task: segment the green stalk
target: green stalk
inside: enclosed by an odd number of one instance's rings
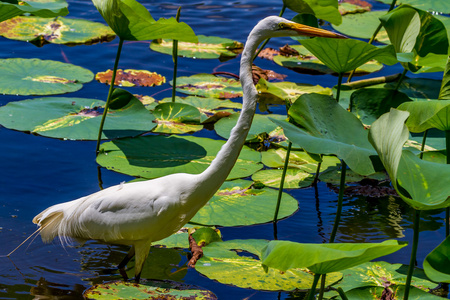
[[[342,168],[341,172],[340,183],[338,199],[338,205],[335,219],[332,232],[329,243],[334,243],[341,216],[343,199],[344,192],[345,186],[346,169],[347,167],[346,163],[342,160],[341,159],[341,164]]]
[[[317,167],[314,179],[312,184],[315,185],[317,185],[319,173],[320,173],[321,166],[322,162],[319,162]],[[321,158],[323,157],[322,153],[321,156],[320,154]]]
[[[109,107],[111,101],[111,97],[114,89],[114,85],[117,71],[119,61],[122,48],[124,40],[120,38],[114,65],[112,77],[108,94],[107,99],[102,117],[99,129],[98,137],[96,147],[96,157],[99,153],[99,150],[101,139],[104,124]]]
[[[311,289],[310,290],[308,296],[308,300],[313,300],[314,298],[316,287],[318,282],[321,275],[322,274],[314,274],[314,278]]]
[[[409,70],[405,69],[404,70],[401,75],[401,77],[400,77],[394,90],[394,91],[398,91],[399,88],[403,80],[404,80],[405,76],[408,71]]]
[[[414,235],[413,240],[412,249],[408,271],[405,287],[405,289],[404,300],[408,300],[409,296],[409,291],[410,289],[413,272],[415,268],[415,264],[417,251],[419,236],[420,211],[421,210],[414,210],[415,212],[413,223],[414,223]]]
[[[336,100],[338,103],[340,98],[341,84],[342,86],[343,73],[339,73],[338,78],[338,84],[337,89]]]
[[[178,59],[178,40],[173,40],[172,53],[172,58],[174,63],[172,91],[172,102],[175,102],[176,86],[177,73]],[[181,7],[179,7],[177,11],[176,17],[176,21],[179,22],[180,17]]]
[[[420,159],[423,159],[423,155],[426,142],[427,135],[428,131],[428,129],[424,132],[423,136],[421,148]]]
[[[253,60],[255,60],[263,49],[264,49],[267,44],[270,40],[270,37],[268,40],[267,38],[258,50],[254,57],[253,56]],[[279,14],[279,18],[280,16],[281,18],[284,13],[286,8],[286,4],[285,6],[284,2],[281,10]]]
[[[293,143],[289,142],[286,155],[282,173],[280,185],[277,199],[277,203],[274,216],[273,222],[276,223],[278,220],[278,215],[281,202],[282,195],[284,184],[286,174],[289,162],[290,153],[292,145],[292,144]]]

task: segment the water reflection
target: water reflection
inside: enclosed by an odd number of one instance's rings
[[[84,285],[76,284],[72,287],[68,285],[50,282],[44,278],[40,278],[36,283],[36,287],[32,287],[30,291],[30,295],[34,296],[33,299],[38,300],[51,299],[53,300],[83,299],[83,293],[86,288]]]

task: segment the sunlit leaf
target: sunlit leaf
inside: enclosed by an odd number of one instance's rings
[[[233,98],[242,97],[243,94],[240,82],[235,79],[216,76],[209,74],[196,74],[189,77],[181,77],[177,78],[177,91],[185,94],[217,98]],[[169,83],[172,84],[172,81]]]
[[[328,21],[333,24],[341,24],[341,16],[338,9],[338,1],[334,0],[283,0],[283,3],[290,9],[298,13],[315,15],[318,19],[322,19]]]
[[[388,293],[386,293],[386,290],[392,291],[392,299],[404,299],[405,289],[404,285],[398,286],[394,285],[387,288],[383,287],[369,287],[354,289],[346,293],[347,300],[370,300],[381,299],[385,295],[391,295]],[[411,286],[409,290],[409,299],[420,300],[442,300],[443,298],[422,290],[415,287]],[[341,299],[339,296],[335,299]]]
[[[324,274],[343,270],[372,260],[379,257],[387,255],[399,250],[408,244],[394,240],[388,240],[381,243],[340,243],[318,244],[310,244],[276,240],[269,243],[262,251],[262,263],[264,267],[275,268],[284,271],[295,268],[307,268],[315,274]]]
[[[191,222],[204,225],[229,226],[242,226],[266,223],[272,221],[277,202],[277,197],[278,191],[269,188],[257,189],[251,188],[253,181],[243,180],[237,180],[233,181],[226,181],[207,204],[199,210],[195,216],[191,219]],[[279,219],[284,218],[289,216],[298,210],[298,201],[289,195],[284,193],[279,213]]]
[[[198,131],[203,129],[203,125],[199,125],[201,116],[200,112],[197,108],[192,106],[188,104],[180,103],[175,102],[175,103],[169,102],[171,103],[162,103],[155,107],[153,114],[156,118],[155,122],[158,126],[152,131],[154,132],[172,134],[194,132]]]
[[[439,99],[441,99],[450,100],[450,54],[447,59],[447,62],[445,68],[439,95]]]
[[[102,16],[114,32],[123,40],[149,40],[161,38],[167,38],[190,42],[197,42],[197,38],[191,28],[185,23],[178,23],[174,18],[166,19],[162,18],[156,22],[145,7],[135,0],[93,0],[94,4]]]
[[[288,291],[296,289],[309,289],[313,280],[313,276],[307,269],[293,269],[283,272],[274,269],[270,269],[266,273],[261,266],[261,251],[269,242],[265,240],[251,240],[234,240],[223,242],[212,243],[203,249],[204,255],[197,263],[195,267],[197,271],[211,279],[216,280],[221,283],[245,288],[249,288],[259,290],[282,291]],[[341,273],[332,273],[327,275],[327,286],[337,281],[342,277]]]
[[[57,0],[49,2],[28,1],[19,3],[20,1],[12,0],[10,1],[0,1],[0,22],[7,20],[20,15],[24,13],[29,13],[33,15],[48,18],[67,15],[69,12],[67,8],[69,4],[64,0]]]
[[[162,240],[153,243],[152,245],[158,245],[163,246],[167,248],[182,248],[189,249],[189,244],[188,235],[189,237],[188,228],[195,228],[195,231],[192,235],[196,241],[197,245],[204,241],[206,245],[212,242],[221,241],[221,235],[219,230],[212,227],[203,227],[199,225],[193,225],[187,224],[176,233]]]
[[[41,98],[12,102],[0,108],[0,123],[7,128],[29,132],[49,137],[79,140],[96,140],[98,136],[98,131],[105,102],[100,100],[80,98],[73,98],[54,97],[50,98]],[[103,131],[102,139],[108,139],[138,135],[150,131],[155,125],[153,116],[139,101],[126,91],[116,89],[113,95],[113,100]],[[123,103],[118,102],[115,106],[113,101],[123,101]]]
[[[443,13],[450,14],[450,3],[446,1],[436,0],[429,0],[425,1],[421,0],[398,0],[397,3],[398,5],[403,4],[409,4],[417,8],[427,11],[439,13]],[[393,1],[390,0],[376,0],[384,3],[389,4]]]
[[[284,183],[284,188],[289,189],[293,189],[307,187],[313,184],[314,176],[304,171],[295,168],[287,168]],[[263,183],[266,186],[276,188],[280,187],[283,170],[279,169],[268,169],[259,171],[252,175],[252,180]],[[282,202],[284,202],[284,197]]]
[[[186,136],[182,137],[170,136],[145,136],[131,139],[122,139],[102,144],[100,153],[97,157],[97,162],[102,166],[115,171],[133,176],[148,178],[155,178],[175,173],[183,173],[198,174],[205,170],[213,160],[224,143],[224,141],[215,140],[204,138]],[[252,150],[245,145],[238,159],[228,178],[229,179],[241,178],[249,176],[261,168],[259,152]]]
[[[161,85],[166,82],[166,78],[159,74],[145,70],[140,70],[126,69],[124,70],[118,69],[116,73],[115,85],[127,87],[140,86],[156,86]],[[111,84],[113,70],[108,70],[104,72],[98,72],[95,76],[96,80],[102,83]]]
[[[33,59],[12,58],[8,59],[0,59],[0,93],[11,95],[49,95],[60,94],[77,91],[82,88],[82,84],[92,81],[94,75],[92,72],[84,68],[70,64],[56,61]]]
[[[211,36],[198,35],[198,43],[178,42],[178,55],[180,56],[201,59],[212,59],[219,58],[222,60],[235,57],[243,50],[243,44],[239,42],[229,39]],[[151,49],[157,52],[172,55],[173,40],[165,40],[159,39],[153,41],[150,45]]]
[[[409,131],[414,132],[422,132],[428,129],[432,128],[436,128],[443,131],[450,130],[450,100],[431,100],[429,101],[422,101],[408,102],[403,104],[398,107],[399,110],[403,110],[408,111],[410,115],[406,122],[406,127],[407,125]]]
[[[431,252],[427,255],[425,259],[423,264],[424,270],[427,276],[432,280],[436,282],[450,283],[450,235],[445,240]]]

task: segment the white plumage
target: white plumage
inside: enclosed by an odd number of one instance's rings
[[[279,17],[267,17],[256,25],[248,37],[241,59],[240,78],[244,93],[242,110],[237,123],[232,131],[229,139],[221,149],[209,167],[202,174],[174,174],[151,180],[117,185],[79,199],[49,207],[34,218],[33,222],[40,226],[40,233],[44,242],[51,242],[57,235],[64,244],[70,238],[82,241],[92,239],[111,244],[132,245],[131,250],[118,267],[122,270],[132,257],[136,255],[135,278],[138,283],[142,267],[148,255],[151,244],[176,232],[194,216],[201,207],[205,205],[226,179],[237,159],[251,125],[257,102],[257,92],[253,84],[251,68],[254,54],[258,45],[264,40],[271,37],[300,35],[344,38],[341,35],[327,31],[298,24]]]

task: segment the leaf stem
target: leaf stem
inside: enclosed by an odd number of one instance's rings
[[[320,161],[317,166],[316,172],[314,178],[312,185],[317,185],[319,175],[321,167],[322,161]],[[319,155],[322,157],[320,158],[323,158],[323,154]]]
[[[124,40],[120,38],[115,60],[112,77],[108,94],[107,99],[104,110],[99,128],[98,136],[97,140],[96,149],[96,157],[99,153],[99,151],[102,134],[105,121],[111,100],[112,93],[113,93],[116,75],[119,61],[122,48]]]
[[[415,214],[414,215],[414,221],[413,219],[414,227],[414,232],[412,248],[409,265],[405,288],[404,300],[408,300],[409,296],[409,292],[411,284],[412,278],[413,273],[415,268],[415,264],[417,251],[419,236],[420,211],[421,210],[416,210],[414,209]]]
[[[292,144],[293,143],[289,142],[287,150],[284,164],[282,173],[280,185],[278,193],[277,202],[274,217],[273,221],[275,224],[278,220],[278,215],[282,197],[283,188],[287,170],[289,162],[289,160]]]
[[[337,90],[336,99],[336,100],[338,103],[340,98],[341,84],[342,86],[343,73],[339,73]]]
[[[398,91],[398,88],[399,90],[401,84],[404,79],[406,74],[409,71],[406,69],[404,69],[399,79],[398,80],[397,84],[394,90],[394,91]]]
[[[335,220],[334,223],[332,232],[329,243],[334,243],[341,216],[342,211],[343,195],[344,195],[345,183],[346,171],[347,167],[346,163],[342,160],[341,159],[341,164],[342,168],[341,172],[340,183],[338,199],[338,203]]]
[[[178,40],[173,40],[172,51],[172,57],[174,64],[172,86],[172,102],[175,102],[176,86],[177,73],[178,59]],[[176,21],[179,22],[181,9],[181,6],[180,6],[177,11],[176,17]]]
[[[322,274],[314,274],[314,278],[311,289],[310,290],[308,296],[308,300],[313,300],[314,298],[316,287],[318,282],[321,275]]]
[[[428,130],[428,129],[424,131],[422,142],[421,148],[421,152],[419,156],[421,160],[422,158],[423,160],[423,157],[426,141]]]

